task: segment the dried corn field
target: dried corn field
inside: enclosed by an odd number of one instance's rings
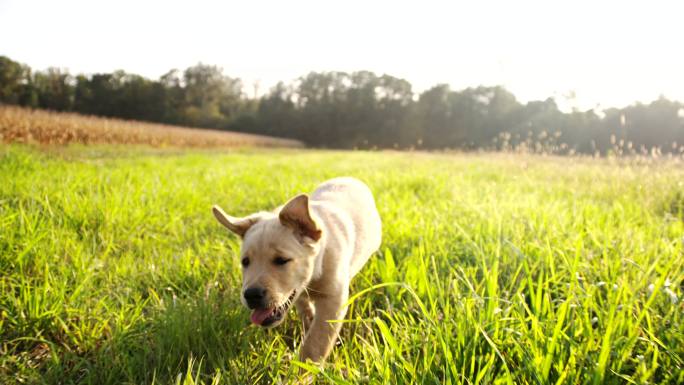
[[[302,143],[298,141],[250,134],[183,127],[80,115],[73,113],[52,112],[9,106],[0,106],[0,142],[11,143],[55,144],[61,145],[74,143],[87,144],[143,144],[158,147],[237,147],[245,146],[266,147],[303,147]]]

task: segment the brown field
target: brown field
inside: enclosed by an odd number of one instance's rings
[[[234,147],[252,146],[263,147],[303,147],[300,141],[265,136],[223,131],[191,128],[167,125],[81,115],[73,113],[54,112],[0,105],[0,142],[11,143],[55,144],[61,145],[74,143],[87,144],[143,144],[158,147]]]

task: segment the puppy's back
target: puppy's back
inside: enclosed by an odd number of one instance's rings
[[[355,257],[351,262],[352,275],[356,274],[366,262],[372,253],[379,248],[381,241],[381,222],[372,193],[366,184],[357,179],[349,177],[342,177],[329,180],[323,183],[312,193],[311,198],[314,202],[320,202],[326,205],[332,205],[346,213],[351,220],[350,224],[353,228]]]

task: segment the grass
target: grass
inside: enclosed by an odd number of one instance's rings
[[[142,144],[157,147],[240,147],[245,146],[268,147],[301,147],[302,143],[296,140],[284,139],[266,136],[224,131],[191,128],[92,116],[86,116],[81,114],[38,110],[0,104],[0,142],[9,143],[25,143],[46,145],[85,144],[129,144],[138,145]]]
[[[679,160],[642,162],[628,160],[567,158],[490,154],[467,155],[266,150],[172,152],[142,148],[82,147],[43,151],[21,146],[0,146],[0,383],[165,384],[203,384],[288,383],[296,380],[300,366],[314,373],[319,383],[418,384],[682,383],[684,379],[684,308],[681,299],[684,288],[684,170]],[[340,344],[322,369],[294,361],[301,331],[293,311],[288,322],[272,332],[249,326],[248,313],[239,303],[240,268],[235,255],[240,244],[214,221],[209,208],[216,202],[236,216],[276,206],[298,192],[309,191],[326,178],[349,174],[365,180],[373,189],[384,224],[384,246],[353,281],[353,299]]]

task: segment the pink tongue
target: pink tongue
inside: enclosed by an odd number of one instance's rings
[[[273,311],[273,308],[269,308],[267,309],[256,309],[252,312],[251,317],[251,321],[256,324],[261,325],[265,319],[269,317]]]

